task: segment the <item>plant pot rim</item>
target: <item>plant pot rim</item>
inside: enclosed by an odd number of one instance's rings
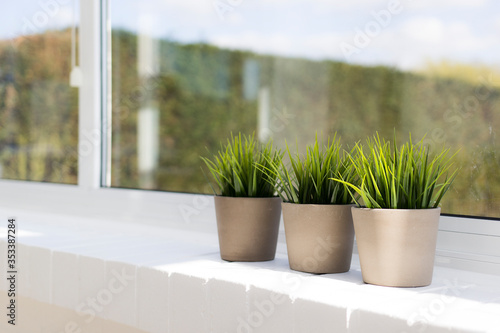
[[[295,203],[287,202],[283,201],[283,204],[289,205],[306,206],[316,206],[320,207],[337,206],[341,206],[345,207],[349,206],[353,207],[356,205],[354,204],[309,204]]]
[[[382,208],[374,208],[358,207],[356,206],[352,209],[367,211],[381,211],[379,212],[386,211],[392,211],[397,212],[395,211],[404,212],[411,212],[416,211],[414,212],[421,211],[440,210],[441,210],[441,207],[432,208],[416,209],[402,209]]]

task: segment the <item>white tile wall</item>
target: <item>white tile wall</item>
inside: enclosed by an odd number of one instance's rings
[[[208,303],[210,319],[210,328],[209,332],[230,333],[238,332],[239,326],[244,326],[247,321],[249,308],[248,301],[248,296],[245,285],[226,281],[218,279],[210,279],[207,284],[208,292]]]
[[[169,293],[168,312],[169,328],[168,332],[188,333],[197,332],[210,332],[210,321],[208,297],[208,288],[205,280],[201,278],[176,273],[172,273],[169,277]]]
[[[143,330],[153,333],[168,333],[168,303],[169,299],[168,290],[168,273],[163,271],[148,267],[140,267],[137,271],[137,309],[138,327]]]
[[[454,332],[458,333],[497,332],[500,325],[500,286],[498,276],[494,276],[436,267],[433,285],[425,288],[386,288],[363,284],[356,256],[350,273],[335,275],[316,275],[294,272],[289,269],[285,253],[279,253],[274,261],[259,263],[231,263],[220,260],[214,235],[194,234],[182,231],[129,225],[116,233],[117,227],[90,220],[85,223],[78,219],[78,227],[69,220],[58,220],[54,217],[47,226],[25,220],[22,228],[32,236],[20,239],[18,246],[19,261],[18,290],[22,296],[70,309],[77,320],[82,333],[107,333],[107,323],[96,319],[98,317],[154,333],[256,333],[261,332],[280,333],[333,332],[346,333],[379,332],[417,333],[423,330],[422,325],[409,325],[408,318],[422,307],[438,306],[443,294],[454,297],[452,303],[444,304],[444,310],[425,324],[425,333]],[[0,270],[5,271],[5,263],[0,263]],[[6,285],[2,280],[0,289],[4,290]]]
[[[18,272],[17,278],[18,286],[17,285],[19,296],[31,296],[30,291],[30,281],[29,277],[30,273],[30,266],[28,266],[29,260],[30,251],[30,247],[24,244],[20,243],[21,244],[17,244],[18,260],[18,268],[17,272]]]
[[[119,323],[135,327],[137,324],[137,292],[136,288],[137,284],[137,267],[133,265],[110,261],[107,260],[105,272],[105,285],[97,292],[96,297],[97,301],[103,306],[103,317]]]
[[[288,332],[293,332],[294,328],[293,321],[293,308],[292,301],[288,295],[271,290],[254,287],[252,286],[248,292],[249,296],[249,310],[246,323],[244,330],[240,330],[238,333],[248,332],[263,333]]]
[[[0,272],[2,272],[2,273],[7,271],[6,260],[7,247],[7,243],[4,239],[0,239],[0,254],[3,254],[3,258],[0,258]],[[1,278],[0,281],[0,290],[4,291],[8,289],[7,286],[7,282],[5,278]]]
[[[50,304],[52,304],[52,281],[54,274],[52,267],[52,250],[38,247],[30,247],[28,250],[28,259],[22,265],[22,270],[28,270],[29,285],[27,289],[27,294],[32,298],[38,301]]]
[[[56,251],[54,251],[52,255],[52,288],[51,286],[53,304],[59,306],[71,309],[75,309],[78,303],[78,285],[79,281],[78,274],[78,256],[73,254]]]
[[[93,300],[96,298],[97,292],[106,286],[105,279],[105,262],[101,259],[82,256],[78,256],[78,303],[76,309],[78,313],[80,313],[86,324],[91,323],[95,318],[97,316],[101,314],[102,310],[100,307],[96,309],[92,305]]]
[[[318,333],[329,333],[333,332],[340,333],[348,333],[346,314],[346,309],[334,306],[329,306],[325,304],[303,299],[296,299],[293,305],[293,317],[294,333],[307,333],[311,332]]]

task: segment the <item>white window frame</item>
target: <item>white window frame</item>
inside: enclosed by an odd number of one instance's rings
[[[142,220],[145,214],[151,222],[163,223],[167,220],[175,220],[180,217],[186,220],[186,215],[190,220],[196,218],[196,202],[208,200],[198,198],[205,196],[163,192],[110,188],[101,187],[103,179],[101,172],[105,157],[101,156],[101,148],[104,143],[101,126],[103,117],[101,111],[107,102],[103,92],[103,76],[101,34],[101,23],[103,11],[101,11],[101,0],[80,0],[79,54],[80,65],[83,75],[83,82],[79,90],[79,104],[78,185],[72,185],[0,179],[0,203],[5,207],[30,210],[37,209],[44,211],[100,216],[110,218],[127,215],[127,220]],[[192,214],[183,214],[183,209],[179,205]]]
[[[79,132],[78,185],[70,185],[10,180],[0,180],[0,204],[14,212],[25,210],[95,217],[102,219],[118,220],[137,223],[143,223],[210,232],[215,232],[215,216],[212,198],[204,195],[100,187],[107,179],[101,175],[102,166],[107,162],[101,153],[103,142],[101,127],[103,119],[101,110],[108,104],[104,91],[102,81],[107,79],[103,74],[106,64],[102,56],[102,34],[106,34],[109,28],[101,30],[101,22],[103,13],[101,0],[81,0],[80,5],[80,21],[79,52],[80,66],[83,73],[83,82],[79,92]],[[500,239],[500,222],[489,219],[443,216],[440,225],[440,235],[438,241],[438,264],[500,274],[500,246],[495,245]]]

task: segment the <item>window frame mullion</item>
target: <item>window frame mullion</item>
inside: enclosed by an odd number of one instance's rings
[[[101,115],[102,95],[103,97],[101,75],[102,71],[101,62],[101,0],[86,0],[80,2],[79,50],[79,59],[80,65],[83,75],[83,81],[79,91],[79,114],[78,169],[78,186],[85,189],[98,189],[101,185],[101,175],[102,157],[101,150],[103,139],[103,135]]]

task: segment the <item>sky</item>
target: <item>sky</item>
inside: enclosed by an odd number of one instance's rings
[[[408,70],[422,68],[428,61],[435,62],[446,60],[454,62],[500,66],[500,2],[493,0],[341,0],[116,0],[109,0],[112,26],[185,43],[204,42],[226,48],[248,50],[265,54],[316,59],[331,59],[367,65],[386,65]],[[0,15],[0,38],[4,39],[34,31],[66,27],[71,24],[73,15],[73,0],[18,0],[4,3]]]

